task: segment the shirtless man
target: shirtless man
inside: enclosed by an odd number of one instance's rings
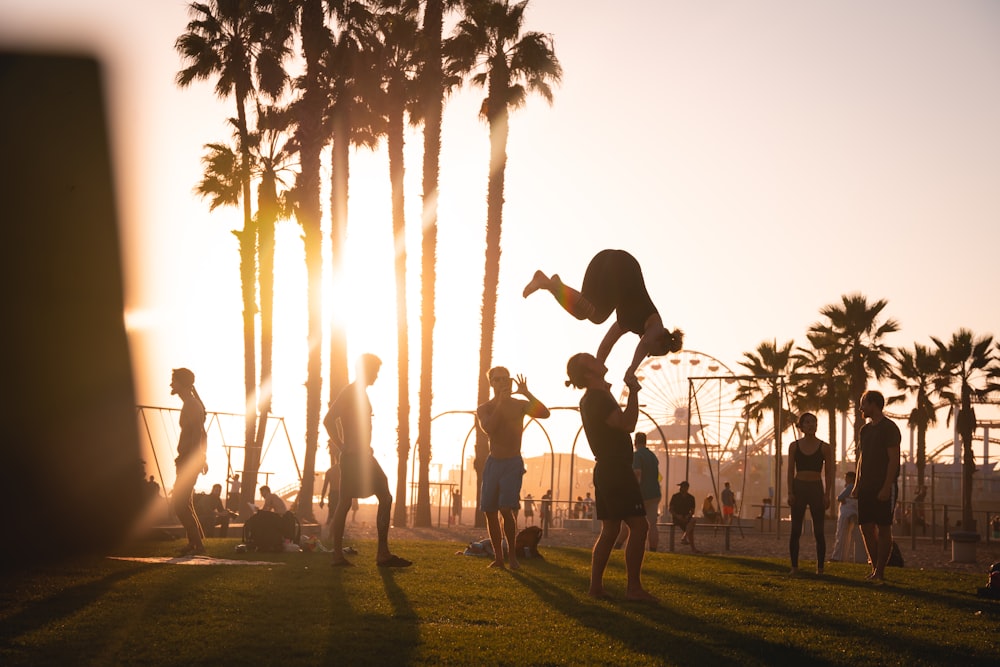
[[[494,560],[489,567],[504,567],[503,538],[507,538],[509,567],[516,570],[519,565],[514,545],[516,536],[516,512],[520,507],[519,501],[525,467],[521,455],[521,448],[524,417],[546,419],[551,411],[528,391],[525,376],[517,376],[517,388],[512,392],[512,380],[506,367],[498,366],[490,369],[487,375],[494,394],[493,398],[477,408],[477,425],[488,435],[490,450],[483,472],[479,511],[484,512],[494,553]],[[513,398],[518,394],[524,396],[527,400]]]

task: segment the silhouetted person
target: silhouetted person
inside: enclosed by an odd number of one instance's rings
[[[543,531],[547,531],[551,525],[552,515],[552,492],[550,488],[542,497],[540,503],[540,523]]]
[[[799,417],[798,426],[804,436],[789,445],[787,473],[788,503],[791,509],[791,524],[789,545],[791,562],[791,574],[798,573],[799,546],[805,512],[808,506],[811,515],[817,555],[817,574],[823,574],[826,550],[824,520],[826,511],[832,505],[835,473],[832,446],[815,437],[818,421],[814,414],[806,412]]]
[[[332,529],[333,566],[353,566],[343,555],[343,538],[346,516],[354,499],[374,495],[378,500],[376,524],[378,542],[376,562],[379,567],[407,567],[413,563],[391,553],[388,546],[388,533],[390,525],[392,498],[385,473],[375,458],[371,445],[372,433],[372,409],[366,389],[376,381],[382,361],[374,354],[362,354],[358,361],[355,381],[344,388],[331,406],[324,420],[324,425],[333,443],[340,451],[341,477],[340,494],[334,514]]]
[[[530,493],[524,497],[524,508],[523,508],[526,525],[534,525],[535,505],[535,501]]]
[[[626,599],[657,602],[641,585],[641,568],[645,551],[648,528],[644,503],[637,479],[632,470],[632,446],[631,435],[637,421],[639,384],[633,374],[628,382],[629,393],[624,411],[610,391],[610,386],[605,379],[607,369],[603,362],[588,353],[579,353],[570,358],[567,364],[568,384],[586,390],[580,402],[580,414],[584,430],[595,459],[593,475],[597,516],[602,524],[601,532],[593,548],[589,596],[596,598],[609,598],[602,581],[605,570],[623,522],[628,526],[629,536],[625,548],[626,584]]]
[[[171,393],[180,397],[183,402],[179,420],[180,434],[177,449],[175,483],[172,492],[174,510],[185,531],[188,543],[181,551],[181,555],[203,554],[205,550],[203,542],[204,534],[196,514],[193,502],[194,488],[199,474],[206,473],[208,468],[206,459],[207,435],[204,426],[206,410],[194,386],[195,377],[193,372],[185,368],[179,368],[172,371]]]
[[[229,510],[240,512],[241,496],[242,487],[239,474],[234,474],[230,480],[226,503]]]
[[[727,525],[731,524],[735,514],[735,508],[736,504],[735,495],[731,488],[729,482],[725,482],[721,495],[723,521]]]
[[[694,496],[689,493],[689,484],[686,480],[678,484],[680,490],[672,495],[668,504],[668,511],[671,515],[673,524],[683,531],[681,543],[688,544],[693,552],[699,552],[695,545],[694,534],[697,521],[694,516],[696,504]]]
[[[516,513],[520,508],[520,495],[525,468],[521,453],[522,436],[525,417],[546,419],[551,412],[528,389],[525,376],[517,376],[517,387],[512,391],[513,381],[506,367],[498,366],[488,370],[487,376],[494,394],[493,398],[478,407],[476,413],[477,425],[488,436],[490,452],[483,469],[479,508],[486,516],[487,526],[494,552],[494,560],[489,567],[504,567],[502,542],[505,536],[508,544],[508,564],[513,569],[517,569],[519,565],[514,546],[517,532]],[[514,395],[523,395],[527,400],[515,399]]]
[[[271,491],[270,487],[266,485],[262,485],[259,489],[261,496],[264,501],[261,511],[270,511],[283,516],[288,511],[287,506],[283,499]]]
[[[209,494],[195,494],[195,505],[199,521],[206,535],[210,537],[227,537],[230,519],[236,515],[225,508],[221,498],[222,484],[214,484]],[[215,530],[218,525],[218,531]]]
[[[595,358],[603,364],[616,343],[627,331],[641,336],[625,375],[627,384],[640,363],[648,356],[659,356],[682,350],[683,332],[678,329],[671,331],[665,329],[658,311],[648,294],[640,267],[636,259],[626,251],[607,249],[599,252],[588,264],[580,292],[565,285],[556,273],[549,277],[538,269],[523,291],[524,298],[541,288],[548,291],[565,310],[578,319],[586,319],[596,324],[603,324],[613,311],[617,318],[601,341]]]
[[[852,494],[858,501],[858,515],[866,550],[873,569],[867,578],[877,585],[884,585],[884,570],[891,554],[893,514],[898,495],[897,479],[900,468],[900,450],[901,434],[896,424],[883,415],[884,397],[879,391],[869,390],[862,395],[860,402],[861,409],[868,422],[861,428],[856,471],[856,483]]]

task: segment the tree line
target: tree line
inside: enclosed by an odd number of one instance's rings
[[[836,441],[836,414],[850,411],[853,415],[853,442],[857,445],[864,420],[859,401],[870,380],[888,382],[898,393],[887,397],[887,405],[907,401],[913,405],[906,422],[916,433],[916,470],[918,487],[924,487],[926,463],[926,435],[929,428],[937,424],[939,408],[948,406],[947,423],[955,419],[963,450],[962,465],[962,525],[972,525],[971,481],[976,469],[972,446],[976,420],[973,403],[994,398],[1000,389],[1000,343],[990,335],[978,335],[962,327],[947,339],[930,337],[930,344],[913,343],[912,347],[895,348],[886,344],[884,337],[899,330],[899,322],[883,315],[888,303],[885,299],[870,301],[862,294],[850,294],[820,309],[821,320],[808,327],[805,345],[797,346],[793,340],[780,344],[775,341],[760,343],[754,351],[744,352],[740,365],[759,378],[740,381],[736,397],[745,404],[744,416],[759,425],[766,414],[772,415],[776,435],[796,421],[792,411],[815,411],[827,414],[831,443]],[[783,402],[777,377],[787,378],[788,405]]]
[[[183,64],[175,80],[183,88],[197,81],[214,81],[216,95],[235,104],[231,138],[205,145],[202,176],[195,189],[213,210],[222,205],[242,208],[242,229],[236,231],[243,310],[244,383],[246,395],[243,506],[253,501],[271,401],[275,230],[279,221],[292,220],[301,227],[307,276],[307,342],[305,448],[298,514],[311,519],[322,400],[323,291],[323,252],[322,153],[329,150],[330,275],[335,281],[343,270],[348,211],[350,159],[353,148],[387,146],[391,186],[398,357],[398,459],[395,524],[406,525],[406,474],[410,451],[409,359],[404,204],[404,135],[407,122],[423,130],[419,405],[417,422],[418,488],[415,524],[431,526],[429,479],[437,236],[437,203],[443,108],[448,93],[466,83],[485,90],[479,114],[488,126],[490,144],[483,299],[478,394],[480,404],[489,398],[485,372],[491,366],[497,295],[509,111],[523,106],[531,92],[550,102],[563,73],[550,35],[524,29],[528,0],[514,3],[504,0],[212,0],[189,4],[189,23],[174,44]],[[328,399],[332,401],[349,381],[345,324],[329,312]],[[477,475],[485,459],[487,442],[480,438],[476,442]],[[446,36],[443,28],[449,15],[455,28]]]

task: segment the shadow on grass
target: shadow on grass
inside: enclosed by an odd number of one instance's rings
[[[887,635],[882,631],[878,641],[894,646],[894,652],[903,655],[905,664],[993,664],[993,659],[959,644],[952,645],[937,632],[922,636],[909,626],[918,619],[906,613],[914,608],[963,607],[972,615],[979,607],[973,598],[963,599],[909,587],[904,584],[876,587],[862,578],[866,568],[859,567],[859,578],[850,578],[829,574],[822,575],[802,574],[791,577],[782,565],[742,558],[737,559],[741,567],[759,569],[763,578],[749,585],[737,584],[722,571],[713,573],[715,578],[697,577],[676,573],[670,575],[668,584],[683,589],[687,594],[727,600],[731,609],[745,615],[758,615],[763,618],[777,616],[775,626],[791,630],[799,626],[814,628],[822,626],[834,645],[838,641],[856,641],[871,634],[870,617],[871,609],[865,606],[865,600],[871,596],[871,606],[881,608],[887,603],[899,616],[896,632]],[[809,590],[819,587],[827,588],[836,586],[845,589],[845,606],[836,609],[816,607],[809,604]],[[822,657],[814,655],[809,661],[822,664]],[[727,559],[714,559],[724,568]],[[782,589],[790,591],[784,597],[780,594]],[[873,645],[874,656],[878,655],[877,647]],[[772,652],[769,659],[778,659]]]
[[[531,571],[520,570],[514,576],[544,603],[556,612],[575,621],[612,641],[620,642],[634,652],[653,659],[682,664],[717,664],[736,659],[742,664],[793,664],[833,665],[838,664],[825,658],[822,651],[806,651],[769,641],[763,636],[740,632],[725,623],[707,625],[704,619],[669,604],[667,599],[656,605],[623,600],[599,601],[590,599],[586,593],[589,587],[589,566],[582,571],[576,566],[568,567],[549,561]],[[557,555],[572,561],[585,560],[586,554],[566,550]],[[614,577],[618,567],[609,567],[606,578]],[[740,646],[740,653],[735,653],[726,646]]]
[[[22,609],[4,618],[4,640],[8,642],[65,618],[69,618],[97,602],[118,584],[142,572],[148,566],[130,564],[121,566],[114,571],[94,580],[83,582],[61,589],[54,595],[42,597],[23,604]],[[14,575],[5,575],[1,580],[6,595],[12,594],[18,584],[10,578]],[[60,571],[62,566],[57,564],[46,568],[54,573]]]

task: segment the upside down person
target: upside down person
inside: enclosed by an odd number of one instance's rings
[[[597,324],[603,324],[614,310],[616,318],[599,345],[596,357],[603,364],[617,341],[628,331],[641,336],[625,375],[627,383],[646,356],[660,356],[682,350],[683,332],[678,329],[671,331],[664,328],[660,315],[648,294],[639,262],[625,250],[605,249],[596,254],[588,265],[580,292],[565,285],[556,273],[548,276],[538,269],[522,292],[525,298],[539,289],[547,290],[565,310],[578,319],[586,319]]]

